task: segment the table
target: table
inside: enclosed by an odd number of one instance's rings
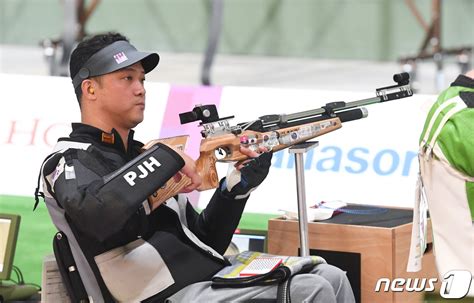
[[[423,270],[417,273],[406,273],[406,266],[410,248],[413,210],[409,209],[388,208],[383,213],[368,215],[341,213],[328,220],[308,223],[308,234],[310,253],[324,257],[327,262],[347,271],[357,302],[421,302],[423,295],[422,293],[404,291],[400,292],[385,291],[374,292],[377,282],[380,278],[387,278],[391,281],[396,278],[438,278],[432,250],[425,253],[423,260]],[[298,221],[279,218],[269,220],[268,229],[268,252],[272,254],[285,255],[299,255],[299,236]],[[428,247],[432,247],[431,225],[428,219]],[[359,209],[369,208],[362,206],[352,207]],[[438,282],[436,290],[440,287]]]

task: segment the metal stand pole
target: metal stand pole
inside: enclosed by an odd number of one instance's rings
[[[67,77],[69,74],[69,58],[74,48],[76,41],[78,29],[79,17],[77,14],[76,1],[74,0],[65,0],[64,3],[64,31],[62,37],[63,47],[63,51],[61,59],[59,63],[59,71],[58,69],[59,76]]]
[[[303,154],[314,148],[319,145],[319,141],[310,141],[298,144],[297,144],[289,148],[289,153],[295,154],[296,183],[297,187],[298,209],[299,228],[300,240],[300,256],[304,257],[309,256],[308,233],[308,224],[306,204],[306,199],[304,173],[304,163]]]
[[[208,38],[207,45],[204,55],[204,61],[201,70],[201,83],[207,86],[211,85],[211,81],[210,77],[211,69],[217,49],[220,36],[221,32],[223,16],[223,0],[212,0],[212,13],[210,22],[209,27],[209,34]]]

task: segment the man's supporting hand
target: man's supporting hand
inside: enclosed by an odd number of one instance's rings
[[[240,151],[251,159],[237,162],[234,166],[229,169],[227,176],[221,187],[222,190],[227,192],[237,199],[241,199],[246,197],[257,187],[261,184],[268,174],[271,165],[271,161],[273,153],[263,149],[260,150],[261,154],[246,148],[241,147]]]

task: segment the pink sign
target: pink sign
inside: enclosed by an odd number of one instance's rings
[[[186,149],[187,154],[196,160],[199,156],[199,148],[202,137],[200,131],[199,122],[194,122],[182,125],[179,119],[179,113],[192,111],[195,105],[200,104],[204,105],[209,104],[215,104],[218,108],[222,91],[221,87],[187,86],[172,86],[171,86],[160,133],[160,138],[164,138],[182,135],[190,135]],[[188,195],[190,201],[196,206],[199,196],[199,192],[195,191]]]

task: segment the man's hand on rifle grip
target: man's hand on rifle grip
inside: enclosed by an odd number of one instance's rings
[[[180,190],[180,193],[187,193],[191,192],[200,186],[202,182],[202,178],[199,174],[194,160],[190,157],[180,150],[170,146],[176,152],[182,157],[185,162],[185,164],[178,174],[173,177],[175,182],[179,182],[182,178],[182,174],[190,179],[191,184],[187,185],[187,186]]]

